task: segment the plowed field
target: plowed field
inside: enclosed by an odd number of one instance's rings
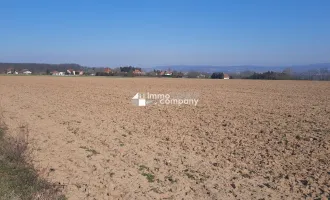
[[[43,177],[55,183],[63,184],[66,195],[71,199],[229,199],[281,199],[324,198],[330,194],[330,82],[302,81],[215,80],[189,79],[72,77],[0,76],[1,110],[11,133],[15,134],[22,127],[27,128],[29,133],[29,147],[33,163]],[[174,93],[197,93],[199,100],[198,105],[149,105],[145,107],[139,107],[132,104],[131,99],[136,93],[141,91],[159,94]]]

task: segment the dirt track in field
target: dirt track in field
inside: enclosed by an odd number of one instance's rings
[[[46,179],[66,185],[65,191],[69,199],[218,199],[299,199],[307,197],[326,197],[330,192],[330,82],[298,81],[211,80],[132,78],[113,78],[23,77],[0,76],[0,105],[8,127],[13,133],[23,125],[29,128],[29,140],[34,165]],[[132,105],[131,98],[140,91],[154,93],[170,93],[199,94],[198,106],[154,105],[139,107]]]

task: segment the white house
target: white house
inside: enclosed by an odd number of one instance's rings
[[[170,71],[166,71],[164,75],[167,76],[172,76],[172,72]]]
[[[55,70],[56,71],[54,71],[50,73],[54,76],[58,76],[59,74],[59,72]]]
[[[8,68],[7,70],[7,74],[18,74],[18,72],[13,68]]]
[[[228,74],[224,74],[224,78],[222,79],[230,79],[229,75]]]
[[[23,74],[28,75],[32,74],[32,72],[27,70],[28,71],[24,71]]]

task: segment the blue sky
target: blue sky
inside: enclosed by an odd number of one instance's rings
[[[326,0],[303,1],[285,0],[260,0],[242,1],[233,0],[223,1],[165,0],[107,1],[75,0],[65,1],[18,1],[0,1],[0,62],[32,62],[55,63],[76,63],[89,66],[107,66],[114,67],[124,65],[131,65],[143,67],[150,67],[162,65],[264,65],[271,66],[330,62],[330,1]]]

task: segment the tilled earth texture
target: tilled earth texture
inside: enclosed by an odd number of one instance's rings
[[[63,185],[65,193],[70,200],[97,199],[243,199],[328,199],[330,190],[330,82],[302,81],[216,80],[156,78],[124,78],[82,77],[0,76],[1,111],[10,132],[14,134],[23,128],[27,129],[31,161],[42,176],[54,183]],[[133,105],[132,98],[137,92],[189,96],[193,96],[199,100],[197,105],[174,105],[150,104],[144,107]]]

